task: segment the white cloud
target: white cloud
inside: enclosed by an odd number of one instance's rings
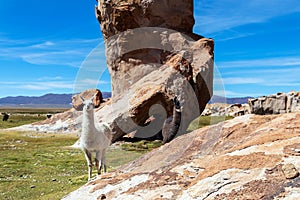
[[[226,85],[244,84],[254,84],[263,83],[264,81],[263,79],[257,78],[252,78],[236,77],[232,77],[228,78],[222,78],[223,83]]]
[[[33,48],[43,48],[51,46],[52,46],[56,45],[54,43],[50,41],[47,41],[39,44],[37,44],[30,46]]]
[[[17,86],[15,87],[24,88],[22,89],[39,90],[45,90],[62,89],[72,89],[73,87],[73,82],[69,81],[45,81],[41,82],[28,82],[28,83]]]
[[[26,62],[31,64],[40,65],[55,65],[75,67],[79,67],[95,46],[100,45],[97,47],[104,50],[102,51],[98,51],[100,57],[104,54],[104,59],[105,61],[104,45],[101,39],[74,39],[70,40],[50,41],[26,41],[6,39],[0,38],[0,57],[6,58],[16,58],[21,59]]]
[[[290,81],[286,82],[280,81],[269,81],[264,83],[265,86],[269,86],[284,87],[282,86],[287,87],[299,87],[300,83],[299,81],[295,80],[295,82]]]
[[[224,85],[233,85],[252,84],[256,84],[256,87],[265,86],[293,86],[298,87],[300,86],[300,82],[299,78],[300,68],[296,68],[292,67],[284,66],[274,68],[267,69],[263,67],[252,65],[252,67],[239,68],[239,71],[231,72],[227,73],[223,73],[222,82],[223,80]]]
[[[94,88],[109,88],[111,83],[109,82],[111,81],[99,80],[98,77],[93,78],[95,79],[91,78],[81,79],[76,79],[73,84],[73,88],[72,88],[75,93],[83,91],[87,89]]]
[[[79,83],[77,84],[81,84],[83,86],[95,85],[102,84],[108,84],[110,83],[105,81],[93,79],[84,79],[77,82]]]
[[[220,68],[230,68],[247,67],[251,67],[255,68],[260,67],[279,67],[296,66],[300,66],[300,58],[298,57],[278,57],[274,58],[266,58],[247,60],[241,60],[222,62],[220,62],[216,65]]]
[[[200,0],[195,2],[195,7],[196,29],[202,34],[208,34],[217,33],[221,31],[228,30],[240,26],[253,23],[262,23],[267,21],[272,18],[288,14],[294,13],[300,11],[300,2],[297,0],[287,0],[283,2],[282,0],[254,0],[248,1],[226,0],[218,1],[220,0],[207,1],[209,0]]]
[[[262,96],[265,94],[259,93],[251,93],[251,95],[248,91],[248,93],[246,92],[244,93],[236,92],[228,90],[215,90],[214,89],[213,94],[218,96],[233,97],[246,97],[250,96],[255,97]]]
[[[60,76],[50,77],[44,76],[46,77],[42,77],[37,80],[39,81],[43,81],[56,80],[60,80],[64,79]]]
[[[233,31],[230,31],[232,34],[221,36],[224,38],[218,39],[218,42],[226,41],[231,40],[237,39],[239,38],[248,37],[252,35],[254,35],[254,33],[241,33]],[[216,36],[212,36],[213,38]]]
[[[64,65],[74,67],[78,67],[82,64],[81,63],[84,58],[84,53],[79,51],[69,50],[65,51],[52,51],[43,53],[39,53],[31,52],[18,55],[22,58],[22,60],[28,63],[38,65]]]
[[[65,89],[73,89],[74,86],[73,81],[60,80],[59,81],[60,77],[57,77],[57,80],[48,80],[52,78],[44,77],[36,81],[23,81],[17,82],[19,81],[13,81],[9,82],[9,81],[0,82],[1,89],[2,88],[6,88],[6,89],[10,88],[17,89],[36,90],[46,90]],[[45,80],[48,79],[47,81]]]
[[[89,53],[85,58],[80,67],[81,69],[82,70],[87,71],[91,73],[95,73],[96,72],[102,74],[106,69],[106,63],[105,50],[103,46],[103,44],[100,44],[91,51]]]
[[[45,91],[45,92],[62,90],[71,92],[76,91],[76,92],[80,91],[80,92],[86,89],[95,88],[99,88],[103,87],[106,88],[106,86],[110,86],[110,82],[108,81],[92,79],[85,79],[77,81],[69,80],[63,80],[63,78],[59,76],[55,76],[57,77],[42,77],[40,78],[36,81],[28,81],[30,82],[23,81],[17,82],[19,81],[4,81],[0,82],[0,88],[3,89],[11,89],[18,90],[22,89],[22,91],[26,90],[35,91]]]

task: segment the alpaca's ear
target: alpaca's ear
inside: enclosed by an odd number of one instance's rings
[[[83,102],[85,101],[85,100],[81,95],[80,97]]]

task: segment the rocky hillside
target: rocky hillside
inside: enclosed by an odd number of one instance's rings
[[[171,142],[155,150],[109,174],[102,175],[65,197],[64,200],[77,199],[179,199],[185,200],[190,199],[300,199],[300,179],[299,175],[300,165],[300,113],[289,113],[287,114],[261,116],[257,115],[247,115],[235,118],[231,120],[197,130],[185,135],[178,137]]]

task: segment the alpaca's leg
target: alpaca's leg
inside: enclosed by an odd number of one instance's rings
[[[96,165],[96,166],[98,174],[99,176],[101,174],[101,170],[102,162],[101,163],[102,159],[101,157],[102,155],[102,151],[98,151],[97,150],[95,159]],[[100,165],[99,163],[100,161]]]
[[[95,166],[97,170],[98,176],[100,174],[99,171],[99,160],[97,158],[97,154],[99,153],[96,153],[95,162]]]
[[[92,174],[92,164],[93,166],[92,161],[92,156],[90,152],[86,149],[84,151],[85,157],[87,161],[88,167],[88,180],[91,180]]]
[[[108,172],[107,171],[106,160],[106,150],[105,148],[102,152],[102,156],[100,157],[102,157],[101,164],[101,169],[103,165],[104,169],[104,173]]]

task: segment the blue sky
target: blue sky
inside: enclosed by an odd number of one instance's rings
[[[32,0],[21,1],[13,0],[0,0],[0,97],[24,95],[37,96],[49,93],[70,93],[98,85],[102,91],[110,91],[110,83],[105,64],[104,46],[98,23],[94,15],[94,6],[97,2],[93,0],[52,0],[47,2]],[[225,92],[227,97],[248,96],[257,96],[279,92],[288,92],[292,90],[300,91],[300,40],[298,36],[300,32],[300,0],[253,0],[249,1],[231,0],[197,0],[195,4],[195,15],[196,23],[193,32],[215,39],[215,63],[219,73],[215,81],[224,83]],[[223,87],[215,87],[215,94],[222,94]],[[94,66],[87,60],[96,60],[100,65]],[[88,68],[89,72],[83,70]]]

